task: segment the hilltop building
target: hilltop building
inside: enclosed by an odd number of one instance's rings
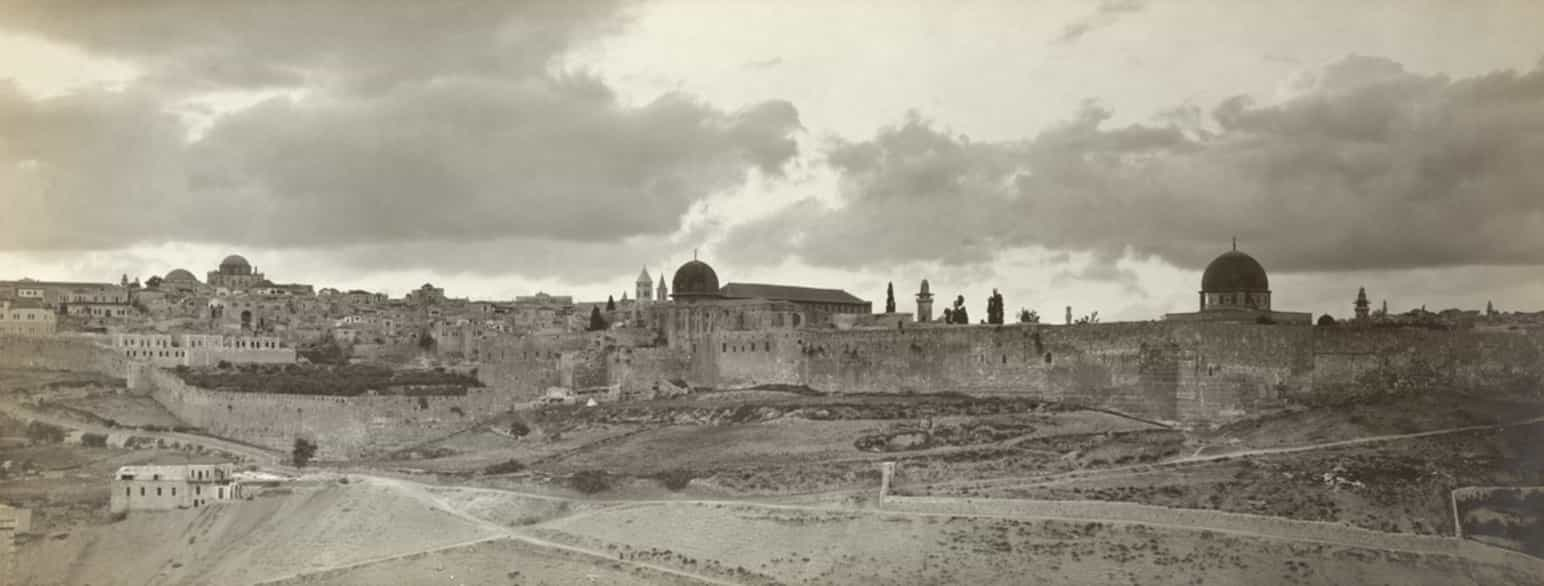
[[[110,511],[115,513],[139,510],[164,510],[205,506],[212,503],[239,500],[244,497],[242,487],[233,476],[235,469],[232,464],[189,465],[157,465],[121,467],[114,476],[111,486]]]
[[[661,314],[655,322],[661,324],[670,347],[699,351],[699,341],[712,334],[721,331],[777,330],[831,325],[833,316],[847,314],[870,314],[873,305],[842,290],[752,283],[732,283],[720,287],[717,272],[707,263],[694,259],[679,267],[672,279],[672,303],[661,305]]]
[[[1199,295],[1199,311],[1192,313],[1169,313],[1164,318],[1171,321],[1194,321],[1299,324],[1309,324],[1312,320],[1312,313],[1273,311],[1272,306],[1272,295],[1267,274],[1262,265],[1250,255],[1237,250],[1235,241],[1234,249],[1226,252],[1214,259],[1204,270]]]
[[[206,282],[210,287],[227,289],[232,291],[249,289],[266,283],[266,278],[262,273],[255,270],[243,256],[232,254],[223,259],[216,270],[207,272]]]
[[[57,325],[56,314],[36,299],[24,298],[12,300],[0,300],[0,334],[43,336],[55,334]]]

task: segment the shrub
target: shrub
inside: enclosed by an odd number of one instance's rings
[[[690,470],[680,469],[676,469],[658,474],[656,478],[664,487],[672,491],[679,491],[685,488],[694,477],[694,475]]]
[[[575,490],[587,494],[594,494],[611,489],[611,478],[604,471],[594,470],[587,470],[575,474],[568,479],[569,486]]]
[[[483,474],[488,475],[493,475],[514,473],[522,471],[526,468],[524,464],[514,458],[506,461],[488,466],[483,470]]]
[[[307,465],[314,456],[317,449],[316,444],[303,438],[296,438],[292,452],[292,461],[296,467],[303,467]]]
[[[520,419],[515,419],[510,424],[509,432],[515,437],[519,438],[527,436],[531,431],[528,425]]]
[[[34,421],[27,426],[25,436],[34,443],[60,443],[64,441],[66,434],[65,429],[42,422]]]

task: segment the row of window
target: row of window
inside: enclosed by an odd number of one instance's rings
[[[217,497],[223,499],[225,495],[225,491],[224,487],[217,487],[218,492]],[[155,496],[167,496],[163,494],[163,487],[155,487]],[[125,497],[133,497],[132,487],[125,487]],[[139,496],[147,496],[147,488],[142,486],[139,489]],[[202,486],[194,486],[195,491],[195,495],[202,495]],[[177,487],[170,487],[170,496],[177,496]]]

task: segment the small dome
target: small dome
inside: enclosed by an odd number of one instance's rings
[[[179,268],[169,272],[163,277],[163,281],[167,282],[186,283],[199,283],[198,279],[190,272],[184,269]]]
[[[720,290],[718,278],[715,271],[708,264],[698,260],[693,260],[683,264],[675,273],[671,283],[675,298],[706,297],[720,297]]]
[[[221,262],[219,266],[219,272],[226,274],[247,274],[251,272],[251,267],[247,260],[242,256],[233,254],[226,257]]]
[[[1254,258],[1244,253],[1234,250],[1220,255],[1207,266],[1203,274],[1202,292],[1269,292],[1269,286],[1266,271]]]

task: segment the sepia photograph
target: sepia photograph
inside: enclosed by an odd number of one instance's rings
[[[1544,0],[0,0],[0,586],[853,585],[1522,586],[1544,584]]]

